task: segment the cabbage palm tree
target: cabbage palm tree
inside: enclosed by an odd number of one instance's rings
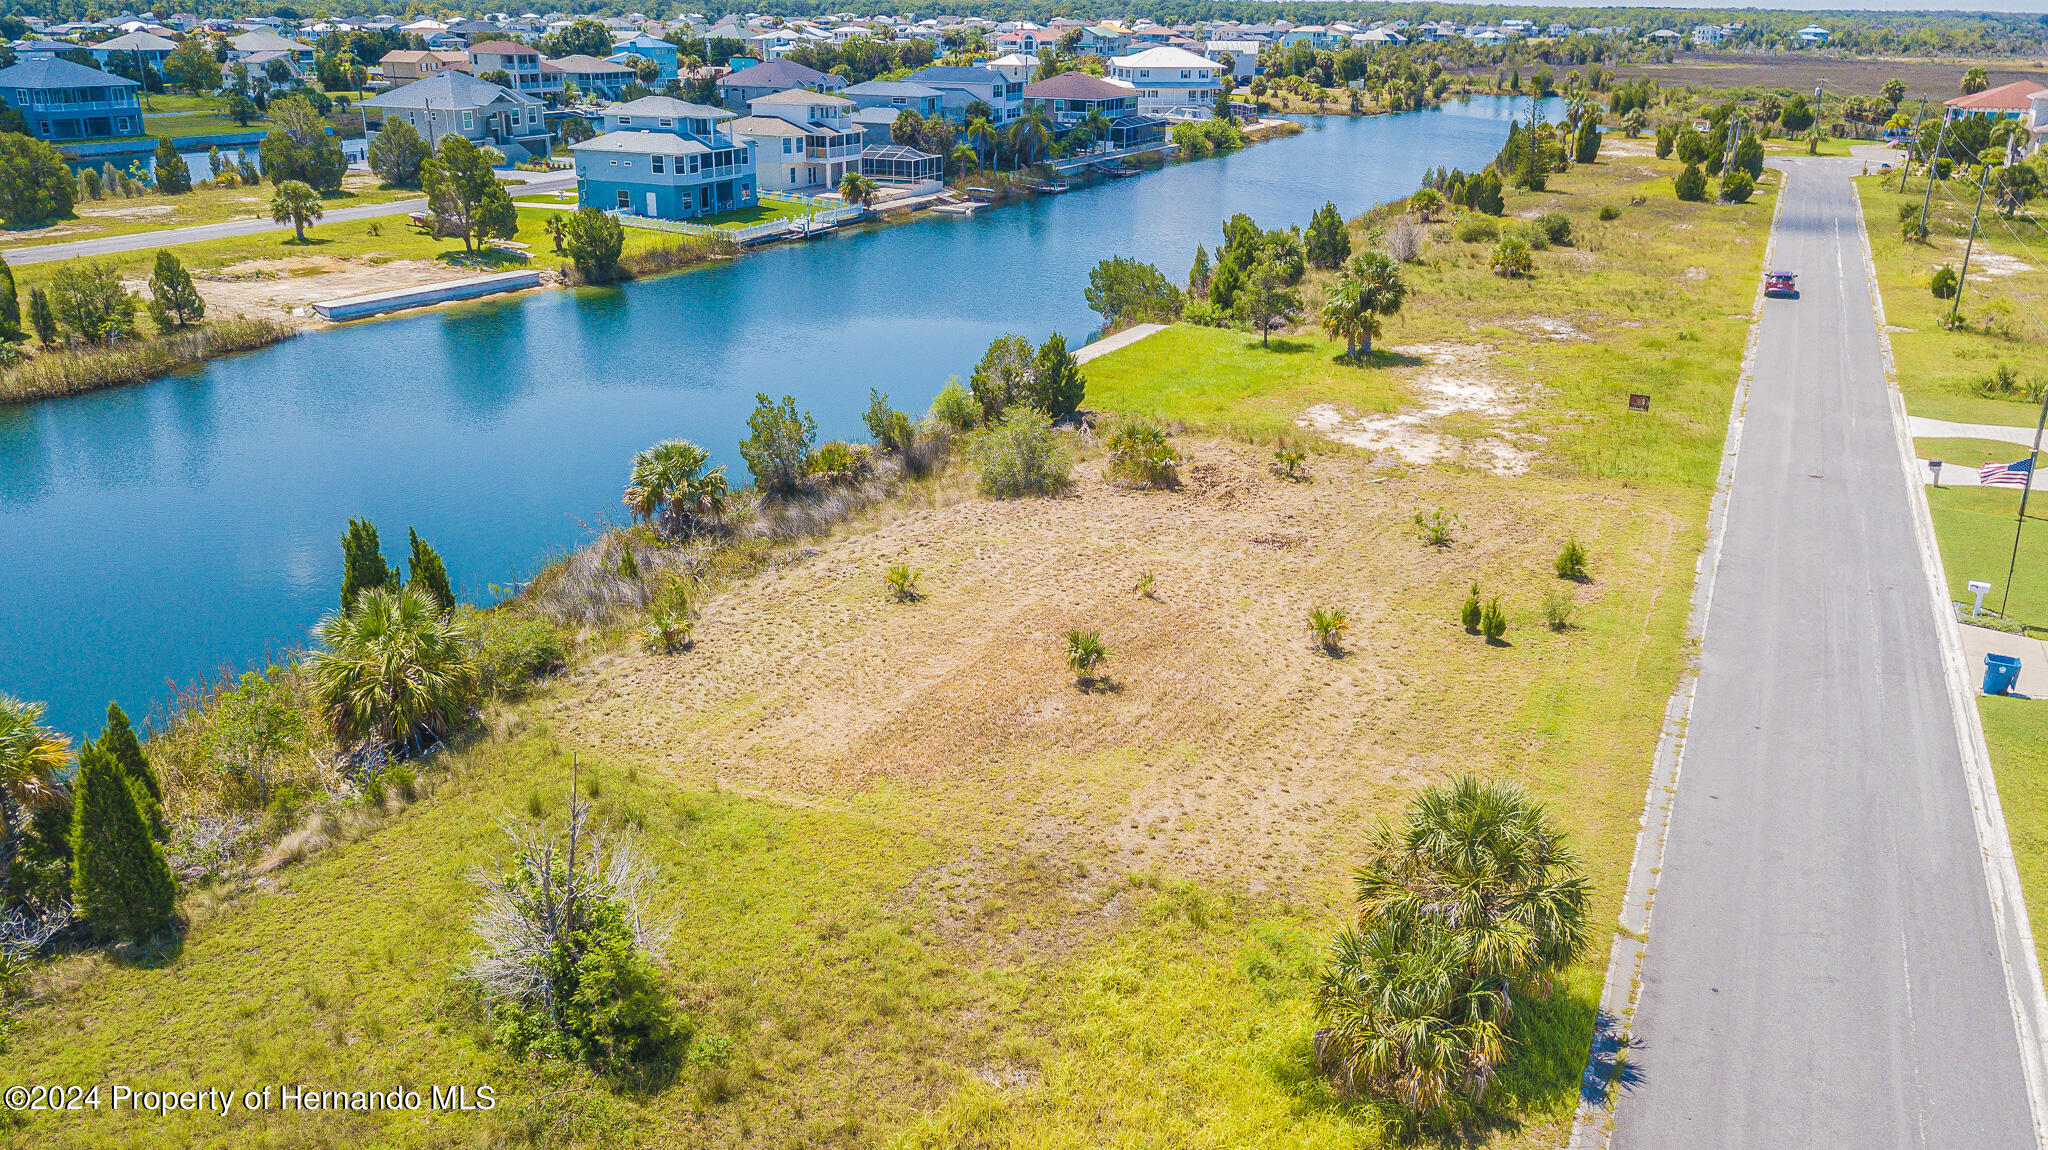
[[[1508,1051],[1507,1025],[1519,1000],[1543,993],[1592,940],[1587,914],[1591,890],[1575,856],[1540,804],[1514,783],[1463,778],[1421,792],[1400,819],[1381,825],[1368,843],[1365,862],[1355,871],[1356,923],[1339,937],[1314,998],[1328,1031],[1319,1041],[1321,1055],[1349,1088],[1365,1087],[1389,1095],[1422,1116],[1444,1116],[1481,1097]]]
[[[970,165],[979,166],[979,157],[974,148],[966,143],[955,143],[951,153],[951,165],[956,173],[964,174]]]
[[[346,743],[372,739],[386,747],[420,748],[425,738],[445,736],[471,708],[480,691],[480,673],[470,650],[468,629],[454,617],[441,614],[437,603],[423,591],[409,586],[402,589],[374,588],[361,592],[350,612],[329,613],[314,630],[322,648],[308,660],[314,691],[337,738]]]
[[[989,162],[981,157],[985,155],[992,155],[1000,133],[985,116],[976,116],[968,120],[964,133],[976,151],[978,167],[987,168]]]
[[[636,455],[623,502],[638,519],[661,519],[670,530],[684,533],[701,521],[722,519],[729,490],[723,465],[705,470],[710,458],[704,449],[683,439],[663,442]]]
[[[67,738],[41,725],[45,707],[0,694],[0,896],[5,894],[16,844],[18,815],[43,805],[57,796],[56,773],[70,760],[70,746]]]
[[[1347,359],[1370,353],[1373,340],[1381,331],[1381,317],[1397,313],[1405,300],[1406,288],[1397,263],[1384,252],[1375,249],[1361,252],[1349,261],[1343,275],[1333,288],[1320,317],[1322,324],[1332,335],[1344,338],[1347,344]]]
[[[1080,122],[1080,126],[1086,129],[1091,139],[1105,143],[1109,142],[1113,125],[1111,118],[1099,108],[1095,108]]]
[[[1050,147],[1052,137],[1043,103],[1033,103],[1010,129],[1009,135],[1014,167],[1020,170],[1042,157]]]

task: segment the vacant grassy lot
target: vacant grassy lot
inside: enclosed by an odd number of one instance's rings
[[[1979,695],[1978,708],[1994,768],[1999,798],[2023,887],[2037,952],[2048,956],[2048,701]]]
[[[1932,274],[1944,264],[1960,272],[1976,187],[1959,180],[1936,183],[1930,199],[1924,177],[1915,173],[1905,194],[1898,193],[1898,175],[1857,178],[1906,406],[1910,414],[1954,421],[2033,426],[2039,405],[2022,394],[2000,397],[1984,395],[1979,388],[2003,363],[2024,380],[2048,380],[2048,319],[2048,276],[2041,259],[2048,251],[2048,229],[2027,212],[2009,221],[1986,204],[1960,309],[1966,327],[1951,332],[1941,326],[1954,301],[1935,298],[1930,289]],[[1901,207],[1917,216],[1923,202],[1927,202],[1929,237],[1925,244],[1901,240]]]
[[[1381,359],[1353,367],[1318,337],[1177,329],[1089,364],[1089,408],[1135,408],[1184,425],[1179,487],[1137,492],[1106,484],[1088,446],[1067,496],[1010,503],[976,499],[964,469],[927,482],[705,603],[692,652],[670,657],[604,644],[543,694],[492,720],[432,797],[381,828],[243,894],[191,899],[196,925],[181,952],[148,969],[73,957],[55,968],[11,1055],[48,1081],[395,1083],[491,1082],[506,1102],[485,1116],[16,1117],[36,1145],[403,1145],[1352,1147],[1384,1144],[1378,1110],[1336,1099],[1312,1070],[1310,993],[1323,946],[1346,912],[1348,864],[1367,829],[1424,784],[1466,771],[1520,779],[1548,801],[1587,859],[1603,923],[1617,906],[1662,706],[1681,670],[1690,583],[1771,208],[1676,204],[1665,164],[1632,160],[1562,176],[1551,194],[1511,197],[1513,212],[1569,211],[1577,245],[1541,252],[1533,281],[1498,281],[1471,245],[1437,243]],[[479,1040],[476,1007],[454,977],[470,949],[467,872],[504,855],[497,819],[559,812],[569,754],[581,755],[604,821],[637,829],[663,869],[655,903],[679,922],[667,955],[674,989],[698,1025],[694,1060],[668,1085],[614,1092],[577,1069],[518,1066]],[[1484,1144],[1557,1144],[1570,1117],[1598,991],[1603,942],[1553,999],[1517,1016],[1522,1055],[1498,1084]],[[1099,628],[1111,648],[1108,688],[1080,691],[1058,654],[1068,627]],[[1454,615],[1471,582],[1502,597],[1512,628],[1497,647],[1463,631]],[[1271,474],[1274,438],[1308,439],[1317,418],[1330,430],[1302,483]],[[1340,657],[1319,651],[1303,624],[1313,606],[1341,606],[1351,621]],[[1567,536],[1585,543],[1592,579],[1559,581],[1550,564]],[[1421,543],[1411,520],[1441,507],[1460,521],[1447,547]],[[921,600],[891,602],[881,575],[899,562],[921,570]],[[1602,225],[1594,212],[1634,194],[1647,202]],[[1569,606],[1564,628],[1542,625],[1548,596]],[[1648,415],[1626,413],[1631,389],[1654,395]]]
[[[76,218],[36,229],[0,230],[0,243],[9,248],[117,236],[168,228],[215,223],[239,219],[268,218],[273,188],[267,184],[257,187],[219,188],[209,185],[198,186],[190,193],[174,196],[152,194],[131,199],[113,196],[100,200],[85,200],[76,205]],[[353,174],[345,177],[343,190],[324,199],[329,209],[380,203],[420,196],[417,190],[382,188],[376,176]]]
[[[1915,439],[1916,458],[1924,461],[1938,459],[1944,462],[1944,479],[1953,479],[1957,473],[1950,468],[1965,468],[1972,472],[1984,464],[1994,462],[2007,463],[2028,457],[2029,446],[1995,440],[1935,438]]]

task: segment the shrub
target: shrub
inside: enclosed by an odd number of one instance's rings
[[[1272,472],[1279,477],[1295,482],[1305,482],[1309,477],[1303,467],[1308,454],[1305,449],[1298,447],[1291,447],[1284,444],[1274,451],[1274,462],[1271,467]]]
[[[1459,621],[1468,633],[1477,633],[1483,620],[1483,608],[1478,585],[1475,581],[1471,586],[1468,595],[1461,608]]]
[[[981,422],[980,408],[970,393],[960,383],[957,376],[949,379],[933,400],[928,419],[934,425],[944,427],[956,433],[971,431]]]
[[[1946,264],[1934,271],[1930,284],[1930,290],[1937,299],[1952,299],[1958,294],[1960,283],[1960,278],[1954,268]]]
[[[315,630],[322,647],[307,662],[315,693],[337,740],[370,740],[386,748],[402,746],[416,750],[445,736],[469,715],[482,683],[465,624],[441,613],[433,600],[417,588],[362,590],[350,611],[328,614]]]
[[[1453,540],[1454,530],[1462,524],[1457,516],[1440,507],[1427,516],[1420,512],[1415,513],[1413,521],[1421,541],[1430,546],[1447,547]]]
[[[679,613],[667,608],[658,606],[651,611],[645,635],[648,649],[657,653],[673,654],[690,646],[693,621],[686,613]]]
[[[1519,237],[1510,236],[1502,239],[1496,246],[1490,260],[1490,267],[1495,275],[1510,278],[1520,278],[1533,274],[1534,264],[1529,245]]]
[[[1339,651],[1343,637],[1348,629],[1348,620],[1344,611],[1339,608],[1311,608],[1308,617],[1308,627],[1320,647],[1327,652],[1334,654]]]
[[[1619,207],[1610,204],[1601,206],[1598,213],[1598,219],[1610,222],[1620,218],[1622,213]]]
[[[800,488],[817,430],[816,420],[807,412],[798,414],[793,397],[785,395],[779,407],[765,394],[757,394],[757,407],[749,419],[750,436],[741,442],[739,448],[758,489],[765,494],[784,496],[796,493]]]
[[[1726,173],[1722,178],[1721,198],[1730,203],[1743,203],[1751,199],[1755,186],[1753,178],[1744,170],[1736,169]]]
[[[512,691],[538,678],[553,673],[565,665],[568,653],[561,633],[545,619],[503,608],[464,611],[463,618],[483,690],[497,694]]]
[[[872,471],[872,448],[868,445],[834,441],[821,445],[806,460],[805,469],[807,476],[816,482],[828,484],[856,484],[865,480]]]
[[[483,946],[466,973],[488,998],[494,1037],[516,1056],[581,1061],[606,1072],[655,1072],[671,1064],[688,1034],[653,965],[672,926],[645,913],[640,890],[657,878],[630,837],[590,832],[588,807],[571,788],[566,843],[533,830],[513,830],[514,857],[502,872],[482,879],[485,896],[472,925]]]
[[[1405,215],[1393,220],[1381,240],[1381,249],[1390,257],[1400,263],[1418,262],[1422,257],[1426,244],[1426,229],[1420,224]]]
[[[1511,238],[1520,241],[1532,251],[1541,251],[1548,250],[1550,243],[1548,233],[1538,225],[1532,222],[1513,224],[1503,229],[1503,239]]]
[[[1007,498],[1051,494],[1066,490],[1071,484],[1072,458],[1044,415],[1033,408],[1015,405],[977,438],[974,454],[981,471],[977,487],[986,498]]]
[[[1111,648],[1102,640],[1099,630],[1070,629],[1065,636],[1065,661],[1076,676],[1077,684],[1085,688],[1096,681],[1096,671],[1111,656]]]
[[[1583,582],[1587,577],[1587,562],[1585,550],[1575,537],[1569,537],[1554,562],[1554,569],[1558,578]]]
[[[911,602],[920,597],[917,587],[917,582],[921,572],[901,563],[888,566],[885,572],[884,581],[893,599],[898,602]]]
[[[136,792],[110,750],[90,742],[80,750],[70,843],[73,860],[72,888],[78,914],[95,928],[132,941],[144,941],[171,918],[176,905],[176,886],[161,845],[153,838]]]
[[[1499,596],[1494,596],[1487,603],[1482,614],[1480,631],[1489,642],[1500,640],[1506,632],[1507,624],[1503,609],[1501,608]]]
[[[2009,363],[2000,363],[1989,376],[1982,378],[1972,385],[1972,391],[1987,398],[2017,400],[2029,403],[2039,403],[2048,389],[2048,383],[2038,379],[2023,380]]]
[[[1171,487],[1178,482],[1177,467],[1182,457],[1168,440],[1164,431],[1154,423],[1139,419],[1125,419],[1118,424],[1106,441],[1111,456],[1105,470],[1110,481],[1129,486],[1157,488]]]
[[[1707,179],[1697,163],[1688,163],[1683,170],[1674,177],[1674,191],[1677,199],[1689,202],[1701,202],[1706,198]]]
[[[1454,230],[1455,237],[1460,241],[1469,243],[1488,241],[1498,239],[1500,232],[1499,222],[1490,216],[1469,214],[1459,219]]]
[[[1571,597],[1563,592],[1553,590],[1546,595],[1541,606],[1547,624],[1552,631],[1561,632],[1570,628],[1575,605]]]
[[[875,443],[886,450],[905,454],[915,445],[916,431],[908,415],[888,407],[888,396],[871,387],[870,394],[870,405],[863,415],[863,421]]]

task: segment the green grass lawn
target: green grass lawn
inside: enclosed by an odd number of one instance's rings
[[[1177,325],[1087,364],[1089,406],[1266,440],[1299,433],[1293,422],[1312,403],[1337,402],[1364,413],[1393,411],[1405,396],[1405,389],[1386,372],[1343,361],[1344,344],[1311,334],[1274,336],[1264,348],[1256,335],[1222,329]],[[1381,354],[1376,362],[1395,362],[1400,358]]]
[[[690,222],[714,227],[737,228],[804,216],[814,210],[810,205],[763,195],[754,206],[697,218]]]
[[[187,111],[146,114],[144,122],[146,133],[152,137],[175,140],[242,132],[266,130],[266,122],[260,117],[245,126],[220,112],[208,109],[195,109]]]
[[[1987,609],[1995,609],[2006,594],[2006,573],[2012,562],[2017,509],[2022,492],[2014,488],[1945,487],[1926,492],[1952,600],[1969,604],[1973,598],[1966,588],[1970,580],[1992,582],[1994,590],[1986,599]],[[2039,489],[2030,496],[2027,525],[2020,533],[2018,560],[2006,612],[2011,619],[2037,629],[2048,630],[2048,499]]]
[[[1905,403],[1910,414],[1954,421],[2033,426],[2039,404],[1976,394],[1972,387],[2006,363],[2023,378],[2037,380],[2048,373],[2048,275],[2041,258],[2048,255],[2048,228],[2028,212],[2008,221],[1986,207],[1961,307],[1965,330],[1945,330],[1941,325],[1953,302],[1933,297],[1929,286],[1933,272],[1944,264],[1960,270],[1975,189],[1956,180],[1935,185],[1929,206],[1929,240],[1924,244],[1901,240],[1899,214],[1902,206],[1917,215],[1927,191],[1924,177],[1915,173],[1904,196],[1898,192],[1899,176],[1865,176],[1857,179]]]
[[[2037,952],[2048,958],[2048,701],[1979,695],[1976,702],[1994,769],[1998,795],[2022,884]]]
[[[1923,460],[1943,460],[1945,476],[1954,474],[1949,468],[1966,468],[1973,471],[1984,464],[1994,462],[2007,463],[2028,457],[2029,447],[1996,440],[1929,438],[1914,439],[1916,458]]]
[[[267,216],[272,187],[266,184],[255,187],[222,188],[204,184],[183,195],[168,196],[151,194],[131,199],[118,197],[81,201],[75,208],[76,218],[37,229],[0,230],[0,243],[12,248],[132,234],[155,230]],[[347,176],[342,191],[325,197],[326,206],[333,208],[382,203],[419,196],[418,190],[381,187],[375,176]]]

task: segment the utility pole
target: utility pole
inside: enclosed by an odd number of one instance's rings
[[[1980,186],[1972,219],[1972,223],[1961,272],[1957,281],[1956,290],[1948,325],[1953,328],[1957,317],[1970,261],[1986,186],[1988,182],[1989,164],[1980,164]]]
[[[1927,217],[1933,183],[1936,179],[1938,162],[1944,145],[1946,128],[1950,120],[1950,114],[1945,110],[1943,120],[1937,136],[1937,141],[1934,149],[1927,159],[1927,185],[1918,224],[1918,232],[1923,238],[1927,233]]]
[[[1924,117],[1926,98],[1923,96],[1920,108],[1916,115],[1909,133],[1905,158],[1901,165],[1901,178],[1899,193],[1903,195],[1905,191],[1907,175],[1910,169],[1913,148],[1916,142],[1920,123]]]
[[[1999,612],[2001,619],[2005,617],[2012,579],[2016,570],[2017,553],[2020,541],[2020,533],[2024,523],[2026,506],[2034,475],[2033,465],[2038,462],[2044,427],[2048,429],[2048,396],[2044,396],[2042,409],[2031,453],[2026,484],[2023,488],[2015,530],[2015,537],[2009,564],[2008,577],[2004,585]]]

